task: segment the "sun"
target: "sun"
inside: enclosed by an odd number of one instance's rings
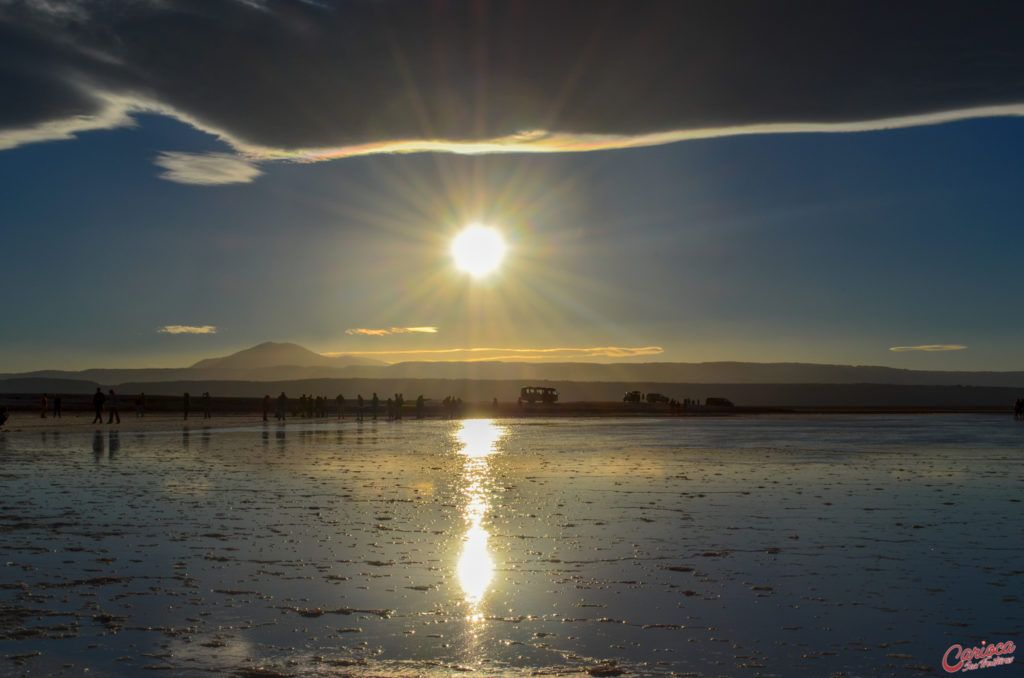
[[[452,240],[451,253],[456,267],[474,277],[482,277],[495,271],[500,265],[505,255],[506,247],[502,234],[495,228],[477,224],[466,227]]]

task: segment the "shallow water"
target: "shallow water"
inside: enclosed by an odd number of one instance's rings
[[[464,670],[486,675],[589,672],[598,675],[784,676],[941,674],[940,661],[948,646],[1021,640],[1024,424],[1005,417],[971,415],[859,416],[702,419],[561,419],[312,423],[245,427],[203,427],[130,433],[0,433],[0,590],[3,675],[150,676],[155,669],[178,675],[445,675]]]

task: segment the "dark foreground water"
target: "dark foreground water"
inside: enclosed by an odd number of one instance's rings
[[[939,662],[949,646],[1023,641],[1021,591],[1024,580],[1024,424],[1006,417],[945,415],[633,420],[493,420],[300,424],[128,432],[0,433],[0,675],[120,676],[193,675],[278,676],[508,674],[803,676],[946,675]],[[1018,665],[982,670],[984,676],[1017,675]]]

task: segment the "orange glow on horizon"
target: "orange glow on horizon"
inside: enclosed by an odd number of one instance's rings
[[[608,346],[604,347],[513,348],[482,347],[464,348],[383,350],[367,351],[340,351],[321,353],[326,357],[349,356],[402,356],[401,361],[415,360],[415,356],[423,356],[422,362],[463,362],[509,360],[563,360],[569,358],[617,358],[621,359],[661,355],[664,349],[659,346],[633,347],[618,347]],[[440,359],[435,356],[444,355],[453,356],[464,353],[465,357]],[[492,353],[497,355],[481,356],[480,353]]]

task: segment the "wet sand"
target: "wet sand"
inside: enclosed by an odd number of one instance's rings
[[[301,676],[306,675],[559,675],[586,671],[593,675],[902,675],[935,671],[948,645],[1020,640],[1021,531],[1020,488],[1024,470],[1015,437],[1024,431],[983,418],[791,418],[632,421],[526,420],[308,422],[263,425],[257,417],[197,419],[131,416],[118,426],[46,420],[1,434],[0,615],[5,675],[147,676],[158,670],[177,675]]]
[[[63,432],[90,433],[96,430],[128,432],[165,431],[190,427],[208,427],[223,429],[262,425],[261,414],[228,414],[218,413],[210,419],[204,419],[202,412],[190,414],[189,419],[183,419],[182,413],[148,413],[142,417],[136,417],[134,412],[121,413],[121,422],[108,424],[106,413],[102,423],[93,424],[94,414],[81,412],[70,413],[58,418],[48,415],[45,419],[27,412],[14,412],[2,430],[13,433],[36,433],[59,434]],[[290,417],[285,423],[299,424],[310,420]],[[334,418],[322,421],[335,424]],[[278,424],[272,418],[268,424]]]

